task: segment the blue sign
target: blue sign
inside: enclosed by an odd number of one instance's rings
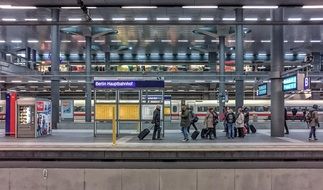
[[[297,90],[297,75],[292,75],[294,76],[290,76],[283,79],[283,91],[292,91]]]
[[[258,88],[257,95],[260,96],[268,95],[267,83],[263,84],[262,84],[258,86]]]
[[[97,88],[116,88],[114,89],[123,88],[164,88],[164,82],[163,80],[157,81],[135,81],[117,80],[96,80],[98,81],[94,81],[94,87]]]
[[[304,90],[310,89],[311,79],[310,77],[305,77],[304,80]]]

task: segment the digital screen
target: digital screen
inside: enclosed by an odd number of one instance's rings
[[[258,90],[257,93],[258,91],[258,96],[263,96],[268,94],[267,85],[268,84],[262,84],[258,86]]]
[[[294,76],[287,77],[283,79],[283,91],[290,91],[297,90],[297,75],[292,75]]]

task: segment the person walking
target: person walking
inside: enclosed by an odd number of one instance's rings
[[[206,136],[206,139],[208,136],[210,140],[213,140],[212,136],[212,134],[215,139],[216,137],[216,135],[214,127],[215,127],[214,125],[215,119],[215,115],[213,109],[214,108],[209,108],[208,111],[207,116],[205,118],[204,123],[208,129]]]
[[[307,118],[310,128],[310,132],[308,140],[312,140],[312,135],[315,141],[319,139],[316,138],[316,127],[320,127],[318,119],[318,114],[317,109],[318,111],[318,105],[314,104],[316,105],[313,105],[313,107],[309,112]]]
[[[284,120],[285,118],[284,124],[285,130],[285,134],[289,134],[289,130],[287,125],[287,121],[288,113],[287,115],[287,110],[285,107],[285,115]]]
[[[235,126],[234,127],[235,120],[235,116],[232,110],[233,109],[228,109],[225,120],[227,128],[227,137],[228,139],[232,138],[233,139],[235,138],[235,134],[234,130]]]
[[[189,125],[190,125],[189,111],[188,110],[185,105],[182,106],[181,115],[181,119],[180,123],[182,134],[183,132],[184,139],[182,141],[186,142],[189,141],[189,134],[187,130]]]
[[[196,131],[198,130],[195,124],[198,120],[198,118],[193,112],[193,107],[191,107],[190,106],[189,111],[190,125],[188,126],[188,130],[187,130],[189,134],[190,132],[190,126],[194,126],[193,127],[195,130]]]
[[[242,111],[242,108],[238,108],[238,112],[237,115],[238,115],[235,124],[236,122],[236,126],[238,131],[238,135],[241,139],[242,138],[245,136],[243,128],[244,128],[244,115]]]
[[[247,107],[245,107],[243,111],[244,115],[244,124],[247,130],[248,135],[250,133],[249,122],[249,111]]]
[[[154,125],[154,129],[153,133],[152,140],[161,140],[160,135],[161,131],[160,122],[160,107],[161,106],[157,105],[153,113],[152,125],[153,123]],[[157,138],[156,136],[157,134]]]

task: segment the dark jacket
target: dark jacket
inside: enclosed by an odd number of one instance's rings
[[[153,113],[153,117],[152,122],[154,124],[160,126],[160,110],[159,109],[155,109]]]
[[[188,127],[191,123],[189,115],[189,110],[185,110],[184,112],[182,109],[181,118],[180,126],[183,127]]]
[[[287,113],[287,109],[285,107],[285,120],[287,120],[288,114]]]
[[[298,110],[295,108],[292,109],[292,114],[295,115],[296,115]]]
[[[236,122],[236,118],[234,113],[232,112],[228,112],[225,119],[226,121],[226,123],[235,123]],[[229,116],[230,115],[232,115],[233,118],[231,122]]]

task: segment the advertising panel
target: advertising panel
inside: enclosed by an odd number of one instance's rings
[[[62,100],[61,103],[61,118],[64,119],[73,119],[74,117],[74,101],[72,100]]]
[[[36,127],[36,136],[42,136],[51,134],[52,129],[51,122],[51,115],[52,111],[51,102],[49,101],[36,101],[36,122],[37,120]]]

